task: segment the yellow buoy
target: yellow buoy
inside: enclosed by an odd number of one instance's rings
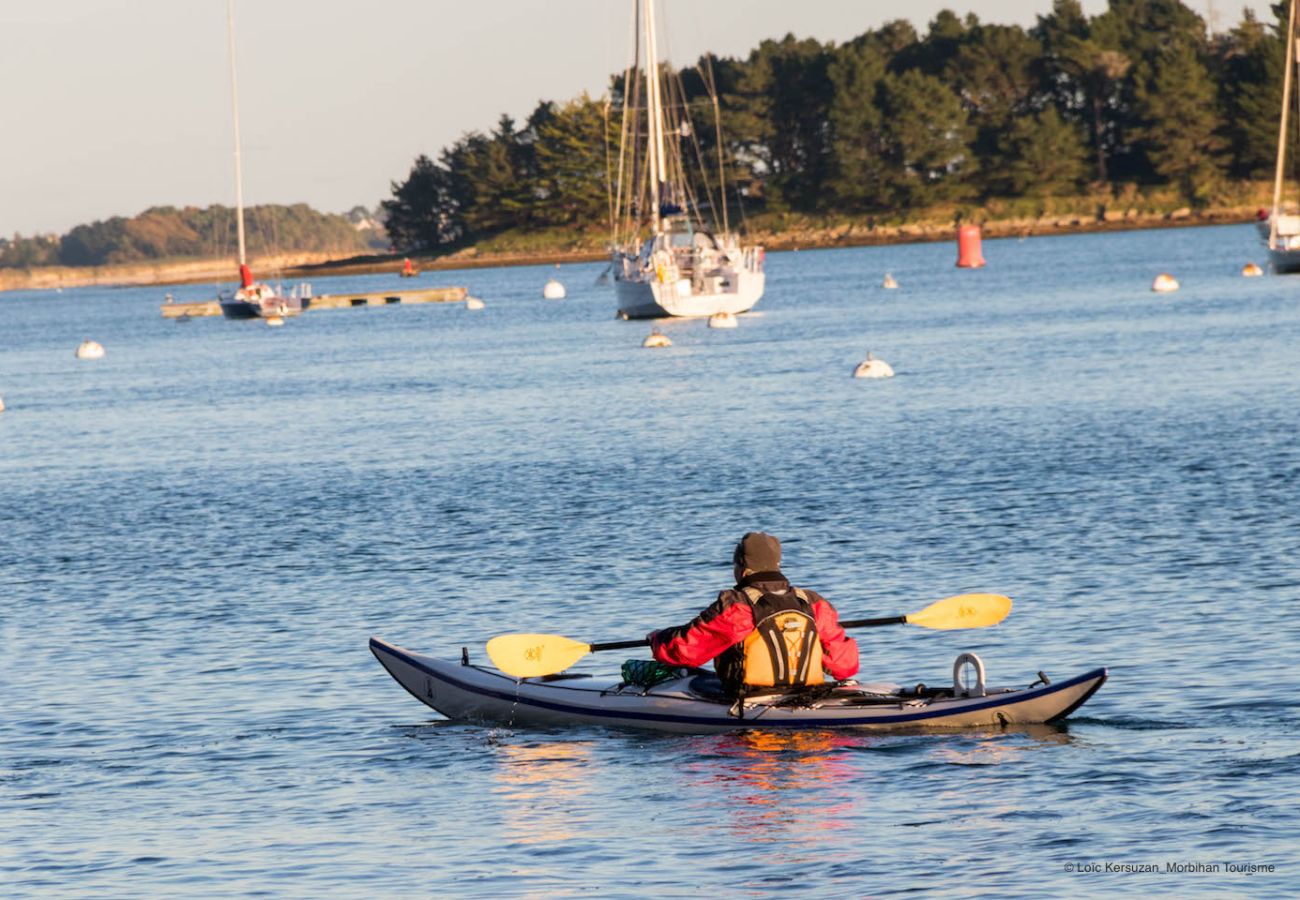
[[[1252,261],[1243,267],[1241,274],[1245,277],[1256,277],[1264,275],[1262,268]]]
[[[1171,275],[1167,273],[1160,273],[1154,280],[1151,287],[1151,291],[1163,293],[1172,292],[1179,290],[1180,286],[1178,281]]]
[[[868,352],[866,359],[854,369],[853,378],[885,378],[892,377],[895,373],[891,366],[885,361],[874,358],[872,353]]]
[[[661,348],[673,346],[671,340],[657,329],[653,329],[651,333],[644,340],[642,344],[643,348]]]
[[[86,338],[77,349],[76,354],[76,358],[85,360],[98,359],[104,357],[105,353],[104,347],[95,341]]]

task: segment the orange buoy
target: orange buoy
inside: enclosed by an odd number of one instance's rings
[[[981,226],[970,224],[959,226],[958,235],[958,257],[957,266],[965,268],[978,268],[986,265],[981,248]]]

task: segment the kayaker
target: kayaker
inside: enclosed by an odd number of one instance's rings
[[[735,587],[721,592],[715,602],[685,625],[648,634],[654,659],[671,666],[702,666],[712,660],[727,690],[734,695],[822,683],[827,673],[834,680],[850,679],[860,668],[857,643],[840,627],[836,610],[825,598],[810,590],[793,587],[780,571],[781,545],[776,536],[750,531],[738,542],[733,555]]]

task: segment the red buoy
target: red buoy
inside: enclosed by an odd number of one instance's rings
[[[959,226],[958,235],[958,267],[969,268],[983,267],[986,263],[982,255],[981,244],[981,231],[980,226],[972,224]]]

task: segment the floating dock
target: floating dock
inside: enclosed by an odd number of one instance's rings
[[[402,288],[384,291],[341,293],[304,298],[304,312],[320,309],[337,309],[367,306],[402,305],[463,302],[469,294],[466,287],[443,287],[441,288],[413,289]],[[167,302],[160,306],[163,318],[215,316],[223,315],[219,301],[214,299],[194,302]]]

